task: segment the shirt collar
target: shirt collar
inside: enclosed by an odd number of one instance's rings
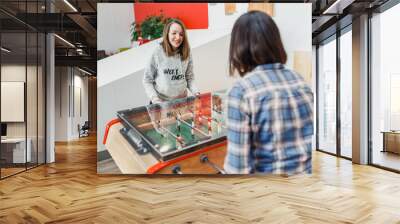
[[[270,70],[283,69],[284,67],[284,65],[280,63],[272,63],[268,64],[258,65],[256,68],[256,70]]]

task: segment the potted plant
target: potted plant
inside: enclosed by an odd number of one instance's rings
[[[157,16],[155,15],[149,16],[140,23],[133,22],[131,26],[131,42],[138,41],[140,45],[150,41],[161,37],[162,35],[165,24],[169,21],[170,18],[164,17],[163,14]]]

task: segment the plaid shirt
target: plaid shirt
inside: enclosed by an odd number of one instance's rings
[[[224,166],[225,172],[234,174],[255,173],[292,174],[304,172],[311,173],[311,146],[313,131],[313,93],[309,86],[299,74],[287,69],[281,63],[267,64],[258,66],[252,71],[238,81],[228,93],[227,101],[228,107],[227,118],[228,132],[227,136],[228,142],[228,148]]]

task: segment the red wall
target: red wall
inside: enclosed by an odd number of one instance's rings
[[[162,10],[164,16],[178,18],[184,22],[186,28],[191,29],[208,29],[208,3],[134,3],[134,11],[135,21],[140,23],[143,20],[148,16],[153,15],[159,15],[161,10]]]

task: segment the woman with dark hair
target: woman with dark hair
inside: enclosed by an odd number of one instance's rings
[[[193,68],[193,63],[185,26],[180,20],[172,19],[164,26],[162,41],[156,48],[152,55],[148,65],[145,69],[143,83],[146,92],[152,103],[157,103],[174,99],[187,97],[188,94],[187,89],[194,95],[198,95],[198,92],[193,84],[194,79]]]
[[[224,166],[227,173],[241,174],[248,173],[268,173],[289,175],[304,172],[311,173],[311,146],[313,131],[313,95],[311,89],[301,76],[285,67],[287,56],[282,43],[278,27],[269,15],[259,11],[251,11],[238,18],[234,25],[231,36],[229,59],[229,66],[230,76],[237,72],[241,77],[230,90],[227,98],[228,108],[227,116],[228,134],[228,148]]]

